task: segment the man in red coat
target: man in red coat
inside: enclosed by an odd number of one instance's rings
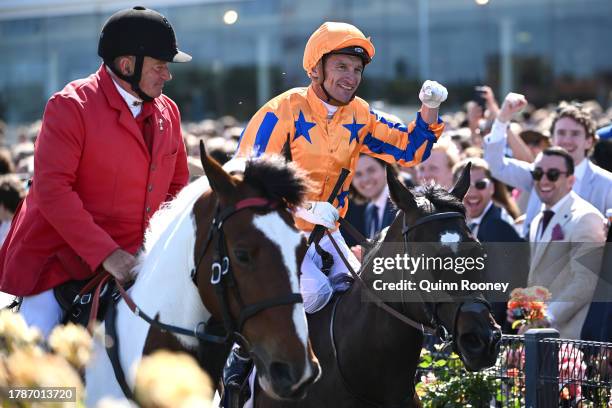
[[[98,51],[104,62],[97,72],[86,78],[71,82],[61,91],[52,96],[46,106],[41,130],[36,143],[34,178],[29,193],[15,217],[10,231],[0,252],[0,290],[23,297],[21,311],[28,324],[38,326],[46,337],[62,318],[62,312],[52,289],[67,281],[91,278],[101,266],[120,281],[131,280],[136,260],[134,255],[141,245],[148,222],[161,203],[172,198],[188,181],[186,154],[181,134],[179,110],[173,101],[161,93],[164,83],[172,78],[167,62],[188,62],[192,57],[178,50],[173,29],[160,13],[141,7],[116,12],[103,26]]]

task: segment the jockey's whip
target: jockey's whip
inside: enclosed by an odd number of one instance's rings
[[[324,250],[318,245],[326,230],[324,226],[320,225],[316,225],[310,235],[308,241],[308,246],[314,242],[316,250],[322,260],[322,266],[321,271],[326,275],[328,275],[334,262],[333,257],[330,253]],[[327,201],[332,205],[338,194],[350,172],[347,168],[342,168],[337,181]]]
[[[342,168],[338,179],[327,201],[332,205],[340,191],[346,179],[350,173],[349,169]],[[323,236],[325,232],[325,227],[321,225],[316,225],[310,235],[308,241],[308,245],[314,242],[318,244],[318,243]]]

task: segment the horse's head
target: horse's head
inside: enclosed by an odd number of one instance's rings
[[[423,192],[415,197],[389,170],[386,174],[391,198],[402,211],[394,223],[400,223],[402,238],[411,257],[419,257],[424,253],[432,259],[444,260],[445,265],[455,265],[453,269],[440,268],[438,264],[429,270],[428,278],[430,282],[453,284],[445,287],[458,290],[436,290],[437,296],[421,291],[420,293],[425,306],[422,323],[450,333],[453,337],[454,345],[468,369],[475,370],[491,366],[495,363],[499,349],[501,332],[490,312],[490,307],[480,292],[462,287],[462,281],[481,282],[479,267],[474,263],[472,268],[465,269],[466,259],[482,260],[486,257],[482,247],[466,225],[464,208],[462,204],[462,200],[470,185],[470,167],[468,163],[454,188],[449,192],[438,186],[429,186],[424,188]],[[456,266],[463,265],[460,274]],[[417,279],[421,272],[416,272]],[[396,232],[400,230],[396,224]]]
[[[307,387],[318,378],[321,370],[309,344],[307,323],[299,287],[299,269],[306,250],[306,238],[295,228],[292,216],[287,207],[300,204],[308,188],[307,178],[294,166],[279,158],[263,158],[247,161],[242,177],[228,175],[220,165],[206,155],[202,148],[202,163],[213,192],[204,196],[194,207],[197,229],[196,254],[196,280],[204,305],[219,319],[224,320],[226,328],[247,348],[255,362],[260,383],[266,392],[277,398],[301,398]]]

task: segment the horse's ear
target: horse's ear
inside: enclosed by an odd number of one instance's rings
[[[398,207],[406,213],[410,213],[419,209],[414,196],[410,191],[399,179],[387,164],[386,168],[387,182],[389,189],[389,193],[392,200]]]
[[[290,134],[288,132],[287,137],[287,138],[283,147],[281,151],[281,155],[284,157],[286,162],[288,163],[293,161],[292,157],[291,148],[290,138]]]
[[[210,183],[211,189],[221,197],[228,198],[235,192],[236,188],[235,180],[227,173],[225,171],[219,163],[209,156],[207,154],[203,141],[200,139],[200,157],[204,172]]]
[[[458,199],[462,201],[470,186],[470,176],[471,162],[468,162],[463,169],[461,174],[458,180],[451,190],[450,193]]]

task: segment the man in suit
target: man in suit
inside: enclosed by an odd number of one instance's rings
[[[364,211],[364,220],[362,233],[368,238],[372,238],[379,232],[391,224],[395,217],[397,211],[390,199],[387,185],[385,164],[382,160],[366,155],[361,155],[358,160],[352,185],[360,196],[366,200]]]
[[[557,114],[552,124],[551,130],[553,146],[559,146],[568,151],[575,165],[573,191],[597,208],[601,214],[605,214],[606,209],[612,208],[612,174],[594,164],[585,157],[595,142],[595,125],[592,117],[577,104],[567,104],[563,102],[559,105]],[[527,104],[525,97],[519,94],[511,93],[506,96],[500,112],[489,135],[485,137],[484,159],[489,163],[492,175],[504,183],[531,193],[527,207],[523,235],[527,237],[529,225],[540,209],[542,203],[537,195],[533,191],[535,187],[531,176],[532,164],[514,159],[504,157],[504,151],[506,143],[506,132],[509,122],[513,115],[523,109]]]
[[[553,327],[559,330],[562,338],[578,339],[596,286],[601,265],[603,245],[605,241],[605,220],[597,209],[571,190],[576,180],[572,156],[561,147],[552,147],[543,151],[543,155],[537,160],[532,174],[536,193],[543,204],[542,211],[536,215],[530,226],[531,262],[528,280],[528,286],[540,285],[548,288],[551,293],[551,301],[548,309]]]
[[[601,272],[595,292],[593,301],[591,304],[581,332],[581,340],[608,342],[612,342],[612,312],[612,227],[609,228],[603,258]]]
[[[517,282],[524,282],[525,273],[520,273],[527,270],[527,265],[520,265],[520,257],[513,257],[519,259],[511,259],[515,253],[523,248],[513,245],[499,245],[499,243],[524,242],[511,224],[512,218],[504,209],[494,204],[492,199],[495,192],[495,184],[486,161],[479,158],[470,158],[457,163],[453,169],[454,178],[458,179],[468,162],[472,163],[470,173],[471,184],[463,200],[466,211],[467,224],[479,241],[485,244],[490,267],[486,269],[485,280],[489,282],[511,282],[511,287],[522,286]],[[505,332],[510,332],[509,323],[506,319],[506,301],[491,302],[493,309],[492,313]],[[501,294],[495,294],[495,300],[500,300]]]

